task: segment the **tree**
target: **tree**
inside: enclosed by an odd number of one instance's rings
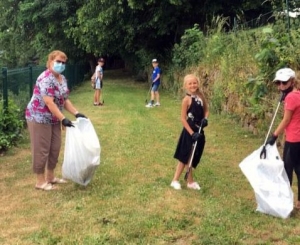
[[[148,64],[152,57],[156,57],[161,60],[168,56],[174,44],[179,42],[186,29],[193,28],[194,24],[198,24],[200,29],[205,33],[209,27],[214,16],[233,17],[254,9],[259,10],[266,7],[257,0],[253,1],[231,0],[226,1],[218,0],[203,1],[195,0],[147,0],[143,1],[135,0],[92,0],[88,1],[80,0],[55,0],[51,1],[41,0],[1,0],[0,5],[0,42],[11,65],[23,65],[34,57],[43,57],[50,51],[54,49],[61,49],[67,53],[72,63],[87,57],[91,57],[108,54],[121,56],[126,62],[142,66]]]
[[[238,1],[234,0],[228,1],[216,0],[212,1],[184,0],[167,0],[163,1],[155,0],[140,1],[136,0],[130,0],[126,1],[104,0],[100,1],[92,0],[81,6],[77,11],[77,16],[69,20],[70,27],[67,31],[68,36],[74,38],[81,48],[89,52],[94,52],[97,54],[109,53],[116,54],[121,54],[123,59],[132,62],[135,60],[140,64],[147,61],[141,62],[140,54],[147,57],[148,63],[151,55],[160,58],[166,56],[176,42],[178,42],[186,29],[191,28],[197,23],[203,30],[209,21],[215,15],[232,16],[243,11],[240,10],[245,6],[249,9],[256,8],[261,8],[261,1]]]
[[[64,1],[56,0],[50,1],[42,0],[38,1],[32,0],[18,1],[2,0],[0,4],[0,8],[8,11],[3,12],[0,17],[0,26],[2,33],[0,40],[1,45],[4,49],[7,58],[6,63],[10,66],[14,67],[19,65],[23,66],[28,64],[34,59],[41,58],[41,63],[45,64],[46,55],[51,51],[55,49],[60,49],[68,54],[70,62],[74,63],[81,59],[86,53],[85,51],[80,49],[74,44],[74,40],[67,38],[64,30],[69,28],[67,20],[71,16],[75,14],[77,8],[76,1]]]

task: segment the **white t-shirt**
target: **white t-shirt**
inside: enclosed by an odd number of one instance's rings
[[[103,75],[103,68],[99,65],[97,65],[96,68],[95,72],[96,82],[100,82],[101,78]],[[99,77],[99,76],[99,71],[101,75],[101,77]]]

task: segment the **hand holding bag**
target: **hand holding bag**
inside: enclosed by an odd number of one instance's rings
[[[71,180],[78,184],[86,186],[91,180],[96,170],[100,163],[100,151],[101,153],[100,143],[98,137],[90,120],[90,119],[80,117],[74,122],[73,121],[74,127],[67,127],[66,131],[65,146],[64,155],[64,159],[62,167],[62,174],[63,178]]]
[[[272,145],[267,144],[266,146],[266,159],[260,159],[260,154],[264,146],[262,146],[247,157],[239,164],[239,166],[254,190],[257,203],[257,211],[279,217],[284,218],[288,218],[293,209],[293,193],[285,170],[283,162],[280,157],[276,144]]]

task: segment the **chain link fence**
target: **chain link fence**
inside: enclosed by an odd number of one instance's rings
[[[2,100],[0,106],[2,106],[4,112],[8,107],[8,100],[13,100],[16,105],[22,110],[25,108],[31,97],[33,92],[33,88],[37,78],[42,72],[46,69],[45,66],[28,66],[28,67],[12,69],[8,69],[5,67],[2,68],[2,78],[0,81],[0,100]],[[67,79],[69,89],[72,90],[75,86],[81,84],[84,80],[84,76],[86,72],[87,74],[86,66],[82,65],[66,65],[66,69],[63,73]]]
[[[236,31],[248,29],[253,29],[263,27],[269,24],[283,24],[289,32],[290,29],[298,29],[300,26],[300,1],[290,1],[286,0],[282,7],[279,7],[269,12],[261,13],[258,17],[248,20],[241,18],[234,17],[233,22],[233,30]]]

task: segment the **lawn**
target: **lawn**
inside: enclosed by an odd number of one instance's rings
[[[12,149],[0,159],[0,244],[16,245],[43,244],[48,245],[61,244],[65,245],[74,244],[94,245],[103,244],[197,244],[201,245],[264,244],[288,245],[300,243],[299,213],[294,211],[289,219],[283,219],[255,212],[256,204],[253,190],[238,166],[241,161],[263,143],[263,139],[253,135],[242,129],[240,125],[226,116],[210,114],[209,126],[205,128],[206,144],[202,160],[195,172],[195,178],[201,185],[201,191],[187,189],[182,176],[182,190],[177,191],[169,187],[177,163],[173,156],[179,134],[182,128],[180,120],[180,101],[172,96],[167,91],[161,90],[161,107],[145,108],[149,84],[136,82],[131,76],[121,71],[106,71],[103,91],[104,106],[100,107],[93,106],[93,92],[89,81],[71,92],[71,100],[78,110],[90,118],[98,135],[101,146],[101,162],[90,184],[86,187],[70,182],[64,185],[59,185],[57,190],[48,192],[34,189],[35,177],[32,172],[29,140],[26,130],[20,146]],[[62,148],[56,175],[60,177],[64,149]],[[296,191],[296,182],[292,189]],[[66,113],[69,118],[74,118]]]

